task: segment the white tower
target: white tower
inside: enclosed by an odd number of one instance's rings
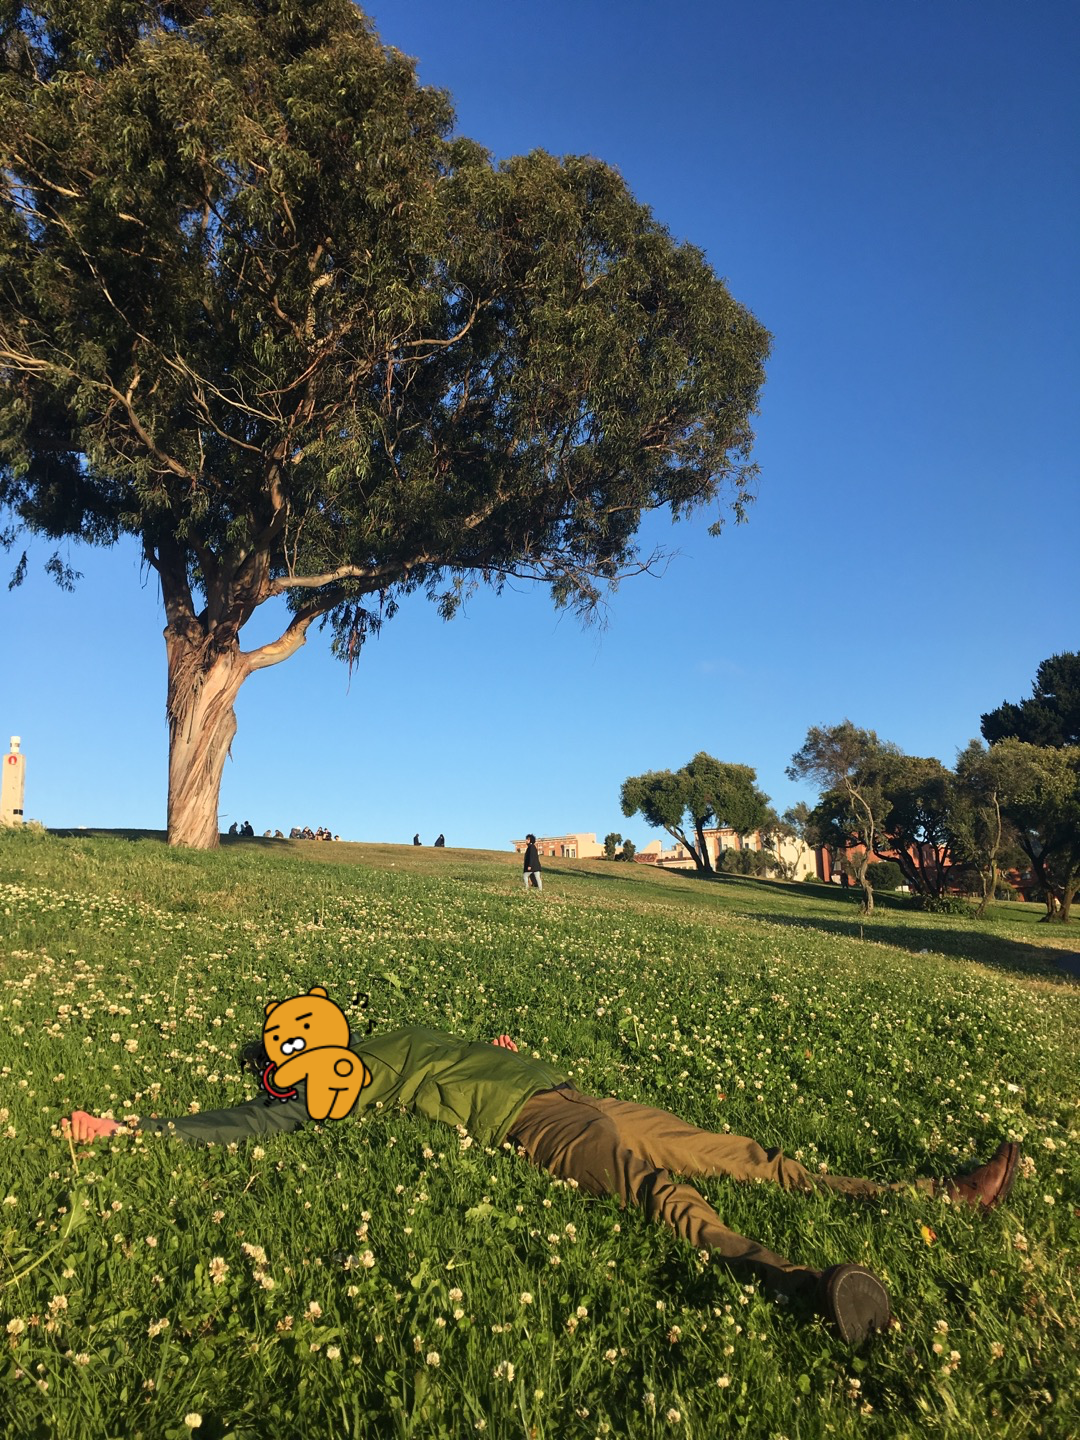
[[[25,756],[20,753],[20,737],[12,736],[10,742],[10,752],[3,757],[2,772],[0,776],[0,826],[20,826],[24,823],[23,815],[25,780]]]

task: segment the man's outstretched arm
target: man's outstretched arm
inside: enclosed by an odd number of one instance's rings
[[[305,1104],[300,1098],[268,1104],[260,1096],[225,1109],[162,1119],[142,1118],[130,1128],[139,1132],[172,1135],[190,1144],[227,1143],[249,1139],[256,1136],[292,1132],[302,1127],[308,1120]],[[112,1135],[122,1128],[121,1123],[83,1111],[75,1111],[70,1118],[61,1121],[62,1128],[77,1143],[85,1143]]]

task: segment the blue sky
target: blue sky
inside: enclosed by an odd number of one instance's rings
[[[325,825],[350,840],[430,842],[441,829],[450,845],[503,848],[524,832],[619,831],[644,844],[652,834],[618,809],[625,776],[683,764],[698,750],[752,766],[779,809],[811,794],[783,776],[808,727],[849,717],[910,751],[952,761],[990,706],[1027,694],[1039,660],[1080,646],[1075,530],[1080,446],[1080,303],[1076,267],[1080,212],[1080,8],[1069,2],[757,0],[757,4],[535,0],[381,0],[369,9],[384,40],[419,59],[421,80],[452,91],[461,128],[501,157],[534,149],[593,154],[614,165],[675,236],[693,241],[775,337],[757,428],[760,493],[747,522],[710,539],[707,516],[675,527],[654,516],[641,534],[677,551],[661,577],[628,580],[609,601],[604,629],[583,629],[529,587],[478,597],[449,625],[418,597],[367,646],[351,679],[316,632],[298,657],[247,682],[237,706],[239,728],[221,794],[221,826],[249,817],[256,828]],[[165,826],[166,768],[164,618],[156,585],[130,544],[106,553],[72,545],[68,557],[85,575],[74,596],[59,592],[37,569],[18,591],[0,590],[0,740],[19,732],[27,758],[26,813],[54,826]],[[268,639],[280,617],[259,617],[243,639]]]

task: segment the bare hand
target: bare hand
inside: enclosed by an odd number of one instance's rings
[[[493,1040],[492,1044],[497,1047],[504,1048],[514,1052],[518,1052],[518,1046],[512,1038],[506,1034],[502,1034]]]
[[[70,1134],[75,1143],[85,1143],[114,1134],[120,1127],[119,1123],[102,1117],[97,1117],[85,1111],[75,1110],[69,1120],[65,1118],[61,1120],[61,1127],[65,1134]]]

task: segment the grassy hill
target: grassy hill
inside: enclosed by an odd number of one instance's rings
[[[213,854],[170,853],[156,837],[0,835],[0,1113],[4,1251],[0,1324],[7,1328],[0,1424],[12,1433],[61,1437],[271,1435],[564,1437],[623,1436],[1075,1436],[1080,1433],[1077,1275],[1080,988],[1060,966],[1080,944],[1037,923],[1036,907],[999,905],[987,922],[919,914],[887,901],[869,924],[836,889],[729,878],[712,881],[600,861],[548,862],[543,895],[524,892],[515,855],[315,842],[238,841]],[[660,1104],[701,1125],[752,1135],[817,1167],[885,1180],[952,1173],[1011,1137],[1023,1139],[1028,1160],[1007,1207],[982,1219],[905,1191],[876,1204],[715,1181],[702,1184],[729,1225],[804,1263],[864,1262],[887,1278],[900,1326],[861,1355],[713,1265],[638,1214],[580,1196],[520,1160],[404,1114],[378,1113],[231,1151],[122,1139],[78,1157],[59,1136],[58,1118],[75,1106],[123,1114],[217,1109],[253,1093],[234,1057],[259,1032],[265,1003],[317,984],[350,1011],[355,1033],[421,1022],[483,1039],[506,1029],[590,1091]]]

